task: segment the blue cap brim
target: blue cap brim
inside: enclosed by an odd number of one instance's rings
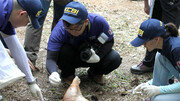
[[[131,40],[131,45],[135,47],[138,47],[144,44],[147,40],[146,39],[142,39],[138,37],[136,37],[132,42]]]
[[[37,18],[31,17],[30,19],[32,24],[35,29],[39,29],[41,26]]]
[[[60,20],[64,20],[70,23],[71,24],[76,24],[82,19],[72,17],[64,14],[60,19]]]

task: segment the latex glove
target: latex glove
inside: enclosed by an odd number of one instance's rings
[[[31,84],[29,84],[29,87],[31,92],[34,97],[39,97],[41,101],[44,101],[43,96],[41,92],[41,90],[37,84],[35,83]]]
[[[145,85],[142,87],[141,88],[144,92],[146,94],[150,97],[155,96],[161,94],[160,89],[160,87],[159,86],[149,85]]]
[[[100,57],[95,53],[95,51],[91,48],[92,55],[89,60],[85,61],[88,63],[96,63],[100,61]]]
[[[51,73],[51,75],[49,76],[49,80],[52,85],[54,86],[58,86],[60,84],[61,80],[59,74],[56,72],[55,72]]]
[[[149,85],[147,81],[146,83],[143,83],[139,85],[133,90],[133,94],[138,95],[142,95],[142,87],[144,86],[148,86]]]

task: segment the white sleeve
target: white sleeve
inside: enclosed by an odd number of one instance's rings
[[[24,49],[18,39],[16,35],[12,35],[10,36],[9,36],[5,38],[4,39],[8,47],[9,48],[12,55],[15,60],[15,62],[18,67],[26,76],[27,81],[29,82],[33,82],[35,79],[33,76],[30,68],[29,65],[27,58],[27,56]]]

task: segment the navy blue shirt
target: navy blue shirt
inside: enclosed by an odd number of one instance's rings
[[[164,56],[169,59],[173,66],[180,72],[180,37],[169,37],[165,39],[164,40],[163,45],[163,49],[160,51],[159,52]]]
[[[14,28],[9,21],[9,18],[13,8],[13,0],[0,0],[0,31],[1,31],[5,34],[10,35],[14,35],[16,33]]]
[[[63,25],[63,21],[62,20],[58,22],[56,26],[54,28],[50,36],[48,44],[47,49],[51,51],[58,51],[60,50],[62,45],[65,43],[71,44],[75,46],[77,46],[84,42],[88,39],[90,39],[90,41],[92,41],[96,39],[97,39],[98,36],[103,32],[109,37],[108,41],[112,40],[113,39],[113,35],[112,31],[109,26],[109,25],[105,19],[101,16],[96,14],[89,13],[88,15],[89,23],[87,27],[83,33],[83,34],[80,35],[75,37],[74,35],[73,38],[73,43],[71,40],[72,35],[66,31],[66,30]]]

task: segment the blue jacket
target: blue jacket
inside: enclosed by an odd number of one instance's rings
[[[81,45],[79,44],[86,42],[84,41],[89,40],[91,41],[96,40],[99,35],[103,32],[107,35],[109,39],[107,40],[109,41],[113,39],[113,35],[112,31],[107,22],[102,16],[95,14],[89,13],[88,16],[89,22],[88,29],[83,32],[84,33],[76,37],[71,35],[71,34],[66,31],[63,25],[63,21],[61,19],[54,28],[50,36],[47,49],[51,51],[58,51],[60,50],[62,45],[65,43],[72,44],[70,45],[76,46]],[[71,37],[74,37],[73,42],[71,41]]]
[[[163,45],[163,49],[160,51],[159,52],[167,58],[168,58],[174,67],[180,72],[180,37],[169,37],[165,39],[164,40]]]

